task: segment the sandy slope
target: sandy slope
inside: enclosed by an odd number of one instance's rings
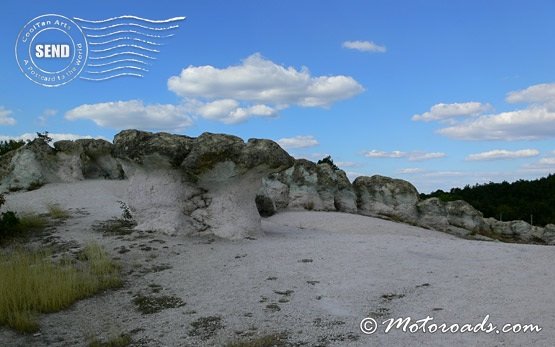
[[[372,218],[348,214],[315,212],[285,212],[262,221],[265,235],[254,240],[230,241],[204,238],[170,237],[158,234],[139,233],[123,236],[104,236],[90,229],[92,224],[120,215],[118,200],[124,196],[125,181],[86,181],[81,183],[48,185],[37,191],[8,195],[9,209],[43,211],[47,203],[56,203],[72,211],[72,218],[56,229],[59,242],[97,240],[123,263],[126,274],[126,287],[78,303],[67,311],[43,316],[41,336],[20,336],[0,327],[0,346],[50,345],[59,346],[84,345],[85,335],[104,336],[121,332],[131,332],[138,346],[218,346],[251,334],[255,336],[285,331],[292,345],[367,346],[552,346],[555,340],[554,247],[461,240],[446,234]],[[488,313],[490,322],[501,326],[506,323],[537,324],[544,329],[539,333],[504,334],[468,333],[444,334],[390,332],[386,335],[382,325],[374,335],[364,335],[358,330],[361,319],[370,316],[382,321],[392,317],[433,318],[436,323],[480,323]],[[154,296],[173,295],[182,298],[186,305],[149,315],[139,313],[132,302],[133,296],[140,293]],[[220,317],[220,326],[203,341],[191,324],[203,317]],[[162,287],[160,293],[153,293],[153,284]],[[121,247],[129,251],[120,255]]]

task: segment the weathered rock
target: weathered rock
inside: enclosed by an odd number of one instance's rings
[[[452,226],[458,227],[475,233],[485,232],[489,231],[489,228],[485,222],[482,213],[466,202],[461,200],[451,201],[446,203],[447,217],[449,224]]]
[[[447,217],[447,210],[445,202],[442,201],[437,198],[431,198],[424,200],[417,203],[417,208],[419,216],[418,220],[418,224],[421,226],[437,230],[443,231],[447,231],[449,226],[449,221]]]
[[[114,139],[114,153],[121,161],[125,172],[129,179],[129,204],[138,223],[137,228],[159,230],[170,233],[181,233],[185,234],[208,233],[225,238],[236,239],[258,234],[260,230],[260,218],[256,206],[255,197],[262,183],[262,178],[274,172],[282,171],[293,164],[293,159],[275,143],[269,140],[250,139],[247,143],[237,137],[226,135],[204,133],[197,138],[161,133],[150,133],[133,130],[128,130],[118,134]]]
[[[333,168],[327,163],[317,164],[304,159],[297,159],[294,166],[278,174],[265,178],[263,186],[259,193],[260,196],[265,196],[273,201],[276,210],[284,208],[329,211],[356,212],[356,198],[351,185],[344,172]]]
[[[555,236],[555,227],[553,230],[549,224],[544,228],[530,225],[530,224],[522,220],[512,221],[504,221],[506,222],[499,221],[493,218],[489,218],[485,220],[487,224],[489,224],[492,234],[497,237],[504,240],[509,240],[519,242],[536,242],[550,244]]]
[[[354,190],[356,194],[358,211],[361,214],[372,216],[385,217],[395,220],[410,223],[416,223],[418,218],[418,214],[416,206],[419,201],[419,194],[415,187],[410,183],[406,181],[377,175],[370,177],[363,176],[357,177],[353,183]]]
[[[46,183],[61,182],[72,182],[85,179],[102,178],[114,179],[121,178],[123,173],[117,162],[111,155],[112,144],[103,140],[88,139],[73,141],[59,141],[54,144],[54,149],[43,139],[39,138],[32,141],[26,145],[6,154],[0,158],[0,191],[34,189]]]

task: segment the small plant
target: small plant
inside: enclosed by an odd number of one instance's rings
[[[70,216],[69,212],[63,209],[57,204],[50,204],[47,206],[48,210],[49,216],[54,219],[66,219]]]
[[[340,170],[340,168],[336,165],[334,163],[331,157],[329,155],[324,158],[318,161],[317,164],[322,164],[324,163],[329,164],[334,171]]]
[[[43,140],[45,143],[49,143],[53,141],[53,139],[49,136],[49,132],[47,131],[45,131],[41,133],[36,131],[37,139]]]
[[[133,219],[130,209],[126,203],[118,200],[118,202],[122,211],[122,219],[126,221],[132,221]]]

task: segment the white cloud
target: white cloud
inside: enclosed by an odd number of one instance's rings
[[[442,135],[456,139],[467,140],[533,140],[553,137],[555,134],[552,129],[555,127],[555,112],[550,111],[544,107],[533,106],[525,109],[501,113],[493,115],[485,115],[469,122],[465,122],[441,129],[438,132]]]
[[[423,169],[419,168],[403,168],[398,171],[399,174],[416,174],[425,172]]]
[[[441,103],[432,106],[429,111],[422,114],[416,114],[412,116],[412,121],[422,121],[426,122],[449,119],[464,116],[475,116],[483,113],[491,109],[492,105],[478,102],[467,102],[465,103],[453,103],[449,104]]]
[[[535,149],[527,149],[512,151],[495,149],[497,150],[493,150],[479,153],[472,154],[467,156],[466,160],[473,161],[485,161],[489,160],[510,159],[527,158],[531,157],[538,156],[540,152]]]
[[[508,93],[506,101],[510,103],[529,103],[527,107],[511,111],[494,114],[483,115],[469,121],[457,123],[439,130],[439,134],[456,139],[467,140],[534,140],[554,137],[555,119],[555,84],[538,84],[525,89]]]
[[[343,168],[352,167],[357,167],[361,165],[358,163],[347,161],[339,161],[334,163],[339,167]]]
[[[79,139],[101,139],[108,140],[104,137],[100,136],[81,135],[66,133],[49,133],[48,136],[52,138],[54,142],[64,140],[71,140],[73,141]],[[22,140],[26,141],[27,140],[32,140],[37,137],[37,133],[26,133],[16,136],[0,135],[0,141],[6,141],[13,140],[17,141]]]
[[[327,107],[340,100],[347,99],[361,93],[364,89],[358,82],[351,77],[342,75],[313,77],[305,67],[299,70],[277,64],[256,53],[243,60],[241,64],[220,69],[212,66],[190,66],[182,70],[179,76],[173,76],[168,79],[168,89],[191,103],[199,105],[195,112],[201,116],[229,123],[237,123],[254,116],[263,117],[276,116],[278,111],[294,105],[305,107]]]
[[[276,141],[282,148],[287,149],[303,148],[312,147],[320,144],[314,136],[309,135],[307,136],[298,136],[287,138],[283,138]]]
[[[551,166],[555,166],[555,157],[545,157],[547,158],[542,158],[539,160],[539,164],[542,165]]]
[[[442,152],[413,152],[391,151],[390,152],[375,150],[364,152],[364,156],[371,158],[396,158],[394,159],[401,158],[407,159],[410,161],[421,161],[446,157],[446,154]]]
[[[555,102],[555,83],[551,84],[540,84],[531,86],[523,90],[510,92],[507,96],[506,101],[510,103],[528,103],[543,104],[547,103],[552,104]]]
[[[385,46],[381,45],[379,45],[371,41],[346,41],[341,44],[344,48],[367,52],[385,53],[387,50]]]
[[[65,118],[69,120],[86,119],[93,120],[98,126],[119,129],[135,128],[140,129],[154,129],[173,130],[182,129],[192,125],[192,119],[188,114],[187,107],[181,105],[165,104],[158,104],[146,105],[140,100],[132,100],[128,101],[120,101],[81,105],[65,113]]]
[[[12,117],[9,116],[13,113],[11,110],[7,109],[3,106],[0,106],[0,125],[14,125],[16,124],[16,120]]]

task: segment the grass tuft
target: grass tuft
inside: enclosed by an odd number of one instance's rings
[[[90,296],[104,289],[119,287],[122,283],[119,272],[119,268],[97,244],[88,244],[81,254],[80,261],[75,264],[68,260],[57,262],[53,261],[46,251],[35,251],[21,248],[0,254],[0,315],[0,325],[5,325],[19,332],[26,333],[36,332],[39,328],[36,317],[39,313],[57,312],[70,306],[76,301]]]
[[[49,216],[54,219],[66,219],[70,217],[70,215],[68,211],[63,209],[57,204],[48,204],[47,207]]]
[[[284,346],[287,339],[287,333],[281,333],[277,334],[266,335],[261,337],[242,341],[238,341],[227,344],[227,347],[279,347]]]

